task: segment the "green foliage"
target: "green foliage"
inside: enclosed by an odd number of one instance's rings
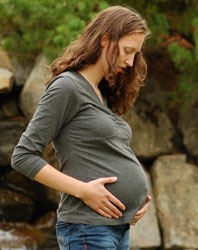
[[[177,43],[172,43],[174,44],[169,45],[168,50],[175,65],[180,71],[179,80],[179,88],[177,92],[173,93],[171,93],[171,97],[175,100],[179,101],[182,105],[180,106],[184,109],[186,105],[192,104],[196,102],[198,102],[198,76],[197,72],[198,66],[198,18],[194,18],[192,21],[192,25],[194,28],[194,33],[193,35],[194,39],[194,43],[195,45],[193,49],[188,49],[180,48]]]
[[[162,41],[163,36],[168,33],[169,26],[168,23],[167,19],[165,15],[161,13],[155,13],[150,20],[150,22],[148,24],[151,30],[152,34],[152,41],[148,41],[151,43],[152,43],[152,47],[154,46],[155,49],[159,48],[159,46]]]
[[[195,58],[195,62],[198,63],[198,18],[194,18],[192,21],[192,25],[194,28],[193,39],[194,37],[195,48],[194,52]]]
[[[13,53],[30,58],[34,59],[37,54],[43,51],[46,56],[51,60],[62,54],[63,50],[70,42],[76,38],[80,31],[84,29],[89,20],[99,11],[109,6],[105,1],[93,0],[60,0],[56,1],[48,0],[33,0],[29,1],[25,0],[0,0],[0,35],[1,45],[11,53]]]

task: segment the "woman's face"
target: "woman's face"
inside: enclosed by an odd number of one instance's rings
[[[126,67],[131,67],[133,66],[134,58],[136,53],[141,51],[142,46],[145,38],[145,35],[142,33],[135,33],[128,35],[121,38],[120,39],[118,43],[120,53],[117,60],[116,67],[117,72],[123,72]]]
[[[146,36],[142,33],[134,33],[126,36],[124,36],[118,41],[119,51],[119,55],[117,59],[117,62],[115,66],[117,72],[122,72],[128,67],[132,67],[133,65],[135,54],[141,50],[145,37]],[[106,53],[107,53],[110,60],[113,53],[115,53],[113,47],[113,43],[111,43],[109,49],[108,48],[110,42],[107,35],[105,34],[102,38],[101,42],[102,50],[102,54],[100,58],[101,63],[102,61],[102,66],[104,74],[104,75],[108,74],[109,68],[106,57]]]

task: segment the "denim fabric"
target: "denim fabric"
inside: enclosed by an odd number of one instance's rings
[[[129,224],[118,225],[114,226],[103,226],[83,224],[75,224],[58,221],[56,225],[56,229],[57,239],[59,246],[60,250],[129,250],[129,246],[130,242],[129,237],[129,231],[130,227]]]

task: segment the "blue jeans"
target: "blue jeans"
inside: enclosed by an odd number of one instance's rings
[[[102,226],[82,224],[75,224],[58,221],[56,225],[56,231],[57,239],[59,246],[60,250],[129,250],[130,244],[129,235],[129,231],[130,227],[129,224],[118,225],[114,226]]]

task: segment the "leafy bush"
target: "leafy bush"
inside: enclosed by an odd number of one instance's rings
[[[177,43],[172,43],[174,44],[169,45],[168,50],[175,65],[180,71],[179,80],[179,88],[177,92],[173,92],[171,93],[171,97],[176,101],[180,103],[182,108],[184,109],[186,105],[192,104],[198,102],[198,76],[197,72],[198,66],[198,18],[194,18],[192,22],[192,25],[194,28],[193,36],[194,40],[194,48],[192,49],[188,49],[180,48]]]
[[[36,55],[42,51],[51,60],[63,53],[63,48],[67,46],[71,40],[75,39],[78,34],[86,25],[93,16],[99,11],[109,6],[105,1],[93,0],[72,0],[68,1],[62,0],[57,1],[39,0],[30,1],[24,0],[0,0],[0,35],[1,45],[11,53],[15,53],[22,56],[34,59]]]

